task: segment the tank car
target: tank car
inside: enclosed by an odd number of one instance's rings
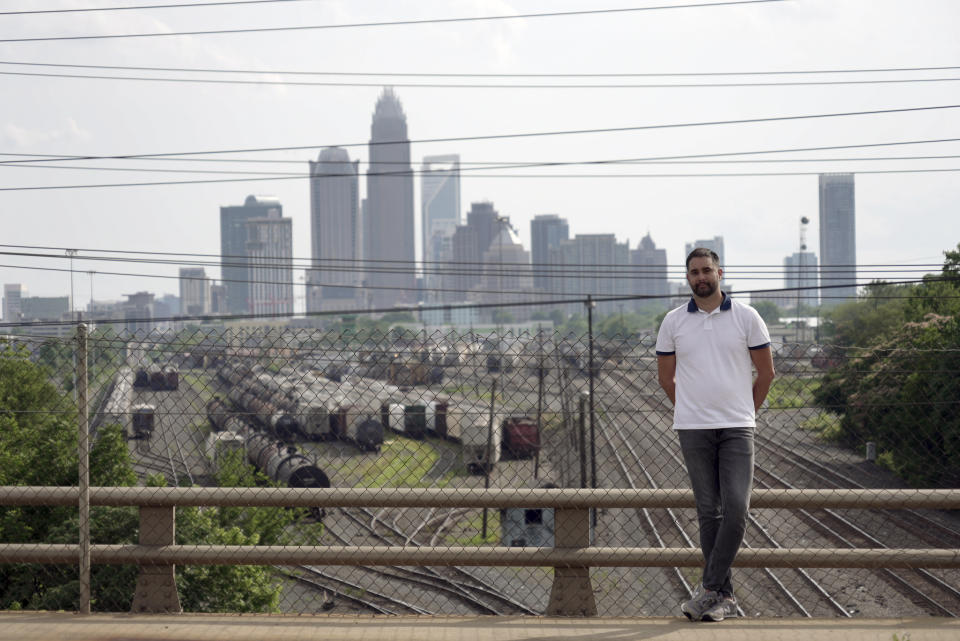
[[[206,411],[207,417],[214,431],[218,432],[225,430],[225,422],[230,415],[227,407],[221,398],[215,397],[206,404]]]
[[[166,391],[174,391],[178,390],[179,384],[179,372],[176,368],[168,367],[163,369],[162,373],[163,377],[163,389]]]
[[[299,426],[295,417],[288,413],[284,412],[277,412],[270,417],[270,429],[276,438],[285,441],[292,441],[299,430]]]

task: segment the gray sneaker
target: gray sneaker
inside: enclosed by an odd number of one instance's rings
[[[723,595],[720,601],[711,608],[702,613],[702,620],[707,621],[719,622],[727,618],[734,618],[738,616],[738,605],[735,597]]]
[[[681,604],[681,611],[692,621],[701,621],[705,613],[721,603],[722,595],[720,592],[705,589],[701,584],[694,592],[693,597],[688,601]]]

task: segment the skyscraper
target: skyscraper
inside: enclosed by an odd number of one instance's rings
[[[636,308],[669,308],[669,291],[666,250],[657,248],[649,232],[639,243],[636,249],[631,252],[631,264],[637,268],[633,281],[632,294],[656,297],[658,298],[642,299],[637,301]]]
[[[268,212],[266,216],[247,220],[245,224],[247,234],[246,255],[250,275],[249,298],[249,312],[253,314],[292,314],[294,310],[293,283],[292,219],[283,218],[277,209]]]
[[[424,156],[421,169],[421,236],[424,260],[428,261],[437,260],[436,254],[437,250],[435,238],[442,243],[439,238],[452,236],[455,229],[462,221],[460,210],[460,167],[458,154],[451,155]]]
[[[560,247],[557,254],[562,260],[561,267],[564,271],[565,276],[562,280],[565,294],[575,296],[591,295],[595,298],[629,295],[630,286],[630,250],[627,242],[618,243],[614,234],[578,234],[572,239],[560,242]],[[619,310],[617,301],[598,302],[596,310],[600,313],[611,313]],[[582,310],[582,305],[578,303],[570,306],[571,311],[577,312]]]
[[[415,299],[415,228],[412,169],[410,163],[410,148],[405,114],[399,101],[391,89],[387,88],[379,96],[372,119],[367,180],[367,204],[364,223],[364,233],[370,235],[364,242],[369,251],[363,260],[390,261],[376,263],[378,269],[367,271],[367,285],[372,288],[370,292],[373,307],[386,307]]]
[[[569,239],[569,226],[567,220],[555,214],[536,215],[531,222],[531,253],[534,275],[534,284],[537,290],[552,292],[560,292],[562,288],[561,278],[550,276],[549,272],[553,268],[550,264],[550,249],[557,249],[562,241]]]
[[[246,313],[250,311],[250,290],[249,283],[251,279],[250,268],[247,258],[247,246],[248,234],[246,223],[249,219],[266,217],[275,211],[278,217],[282,215],[282,206],[276,197],[249,195],[242,206],[224,206],[220,208],[221,262],[221,277],[227,293],[226,300],[228,313]]]
[[[25,295],[25,291],[21,284],[4,284],[4,294],[2,304],[2,317],[4,322],[16,322],[20,320],[22,315],[22,299]]]
[[[444,300],[465,300],[467,291],[475,287],[481,281],[484,255],[499,231],[500,227],[500,215],[490,202],[471,203],[471,209],[467,215],[467,224],[457,226],[452,239],[452,252],[453,258],[446,271],[453,276],[449,281],[455,291]]]
[[[179,288],[180,310],[183,315],[193,316],[211,313],[211,281],[206,276],[204,268],[179,268]]]
[[[310,162],[311,230],[313,269],[307,273],[307,311],[319,311],[327,309],[353,309],[356,301],[360,300],[362,235],[359,198],[358,161],[351,162],[347,151],[337,147],[328,147],[321,151],[317,162]]]
[[[847,285],[820,291],[824,304],[834,304],[855,299],[857,294],[856,277],[855,201],[854,174],[846,173],[832,173],[819,175],[820,272],[820,287],[835,285]]]

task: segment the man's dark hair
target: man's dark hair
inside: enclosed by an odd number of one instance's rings
[[[713,260],[715,267],[720,267],[720,260],[717,253],[707,248],[697,247],[690,252],[686,259],[686,269],[689,270],[689,263],[694,258],[710,258]]]

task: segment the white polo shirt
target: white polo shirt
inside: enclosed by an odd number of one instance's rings
[[[765,324],[756,310],[723,294],[722,304],[709,313],[699,309],[692,297],[688,304],[668,312],[661,325],[656,342],[656,355],[676,355],[674,429],[709,429],[735,427],[755,427],[755,413],[752,393],[753,371],[750,351],[770,346],[770,337]]]

